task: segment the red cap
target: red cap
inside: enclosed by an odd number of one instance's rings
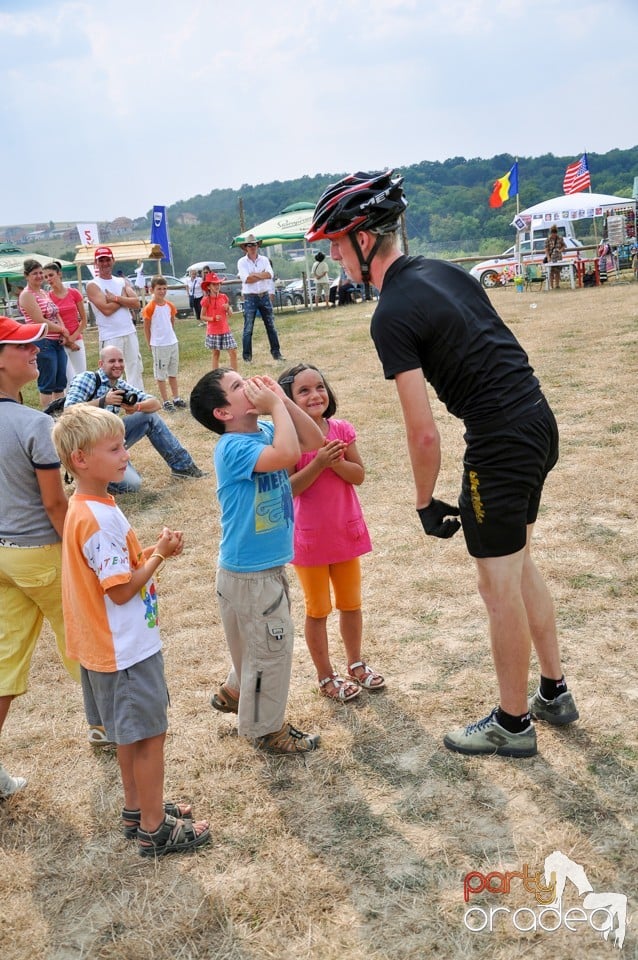
[[[209,286],[215,284],[221,284],[222,282],[221,278],[215,273],[208,273],[203,280],[201,285],[203,290],[208,290]]]
[[[104,246],[100,246],[95,249],[94,255],[94,263],[100,257],[109,257],[110,259],[114,259],[113,253],[110,247]]]
[[[47,324],[25,323],[21,323],[13,319],[4,316],[0,316],[0,344],[27,343],[41,339],[46,336],[47,330]]]

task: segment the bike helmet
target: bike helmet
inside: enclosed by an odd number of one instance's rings
[[[318,202],[313,215],[313,222],[305,237],[310,242],[322,239],[335,240],[348,235],[360,264],[362,279],[365,285],[365,298],[369,300],[370,265],[385,235],[397,231],[401,214],[405,211],[407,204],[401,185],[404,179],[400,176],[393,177],[393,170],[381,172],[353,174],[328,187]],[[355,234],[366,229],[378,235],[367,257],[364,256]]]
[[[377,173],[359,172],[344,178],[326,189],[316,205],[311,226],[305,236],[306,241],[312,242],[323,239],[331,240],[339,238],[355,230],[370,230],[380,234],[393,232],[398,228],[399,218],[408,206],[401,187],[404,178],[399,176],[393,177],[393,170]]]

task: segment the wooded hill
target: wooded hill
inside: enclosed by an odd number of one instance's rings
[[[514,231],[510,225],[516,210],[516,200],[512,199],[497,209],[490,208],[488,202],[494,181],[508,172],[516,158],[508,153],[488,159],[455,157],[441,162],[424,161],[401,169],[409,202],[406,219],[411,253],[419,252],[434,255],[460,256],[499,250],[513,242]],[[240,231],[240,197],[242,201],[246,228],[274,216],[289,204],[300,201],[315,202],[326,186],[344,175],[344,170],[331,173],[256,185],[243,185],[239,190],[219,189],[181,201],[168,208],[168,215],[176,270],[180,271],[190,263],[207,257],[233,263],[236,251],[229,251],[230,242]],[[559,157],[547,154],[536,158],[519,157],[520,210],[561,193],[566,166],[579,156]],[[615,149],[604,154],[588,153],[593,192],[632,196],[634,176],[638,176],[638,150],[637,146],[626,150]],[[176,223],[178,215],[192,213],[199,221],[199,225],[185,226]]]

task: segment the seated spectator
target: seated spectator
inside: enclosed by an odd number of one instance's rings
[[[332,283],[329,294],[329,304],[342,306],[351,303],[355,302],[356,287],[342,267],[339,278]]]
[[[119,415],[124,414],[125,442],[128,449],[145,435],[170,468],[173,477],[181,479],[197,479],[208,475],[195,465],[193,459],[157,413],[161,406],[159,400],[143,391],[137,390],[122,378],[124,367],[124,355],[118,347],[106,346],[100,353],[99,372],[88,371],[73,378],[66,396],[65,407],[78,403],[88,402]],[[135,492],[141,488],[142,479],[129,461],[122,482],[109,484],[109,493],[124,493]]]

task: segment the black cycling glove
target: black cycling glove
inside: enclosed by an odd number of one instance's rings
[[[442,501],[433,498],[428,506],[417,510],[421,523],[426,534],[445,539],[452,537],[459,529],[461,525],[460,521],[456,519],[444,519],[451,516],[457,517],[460,513],[459,508]]]

